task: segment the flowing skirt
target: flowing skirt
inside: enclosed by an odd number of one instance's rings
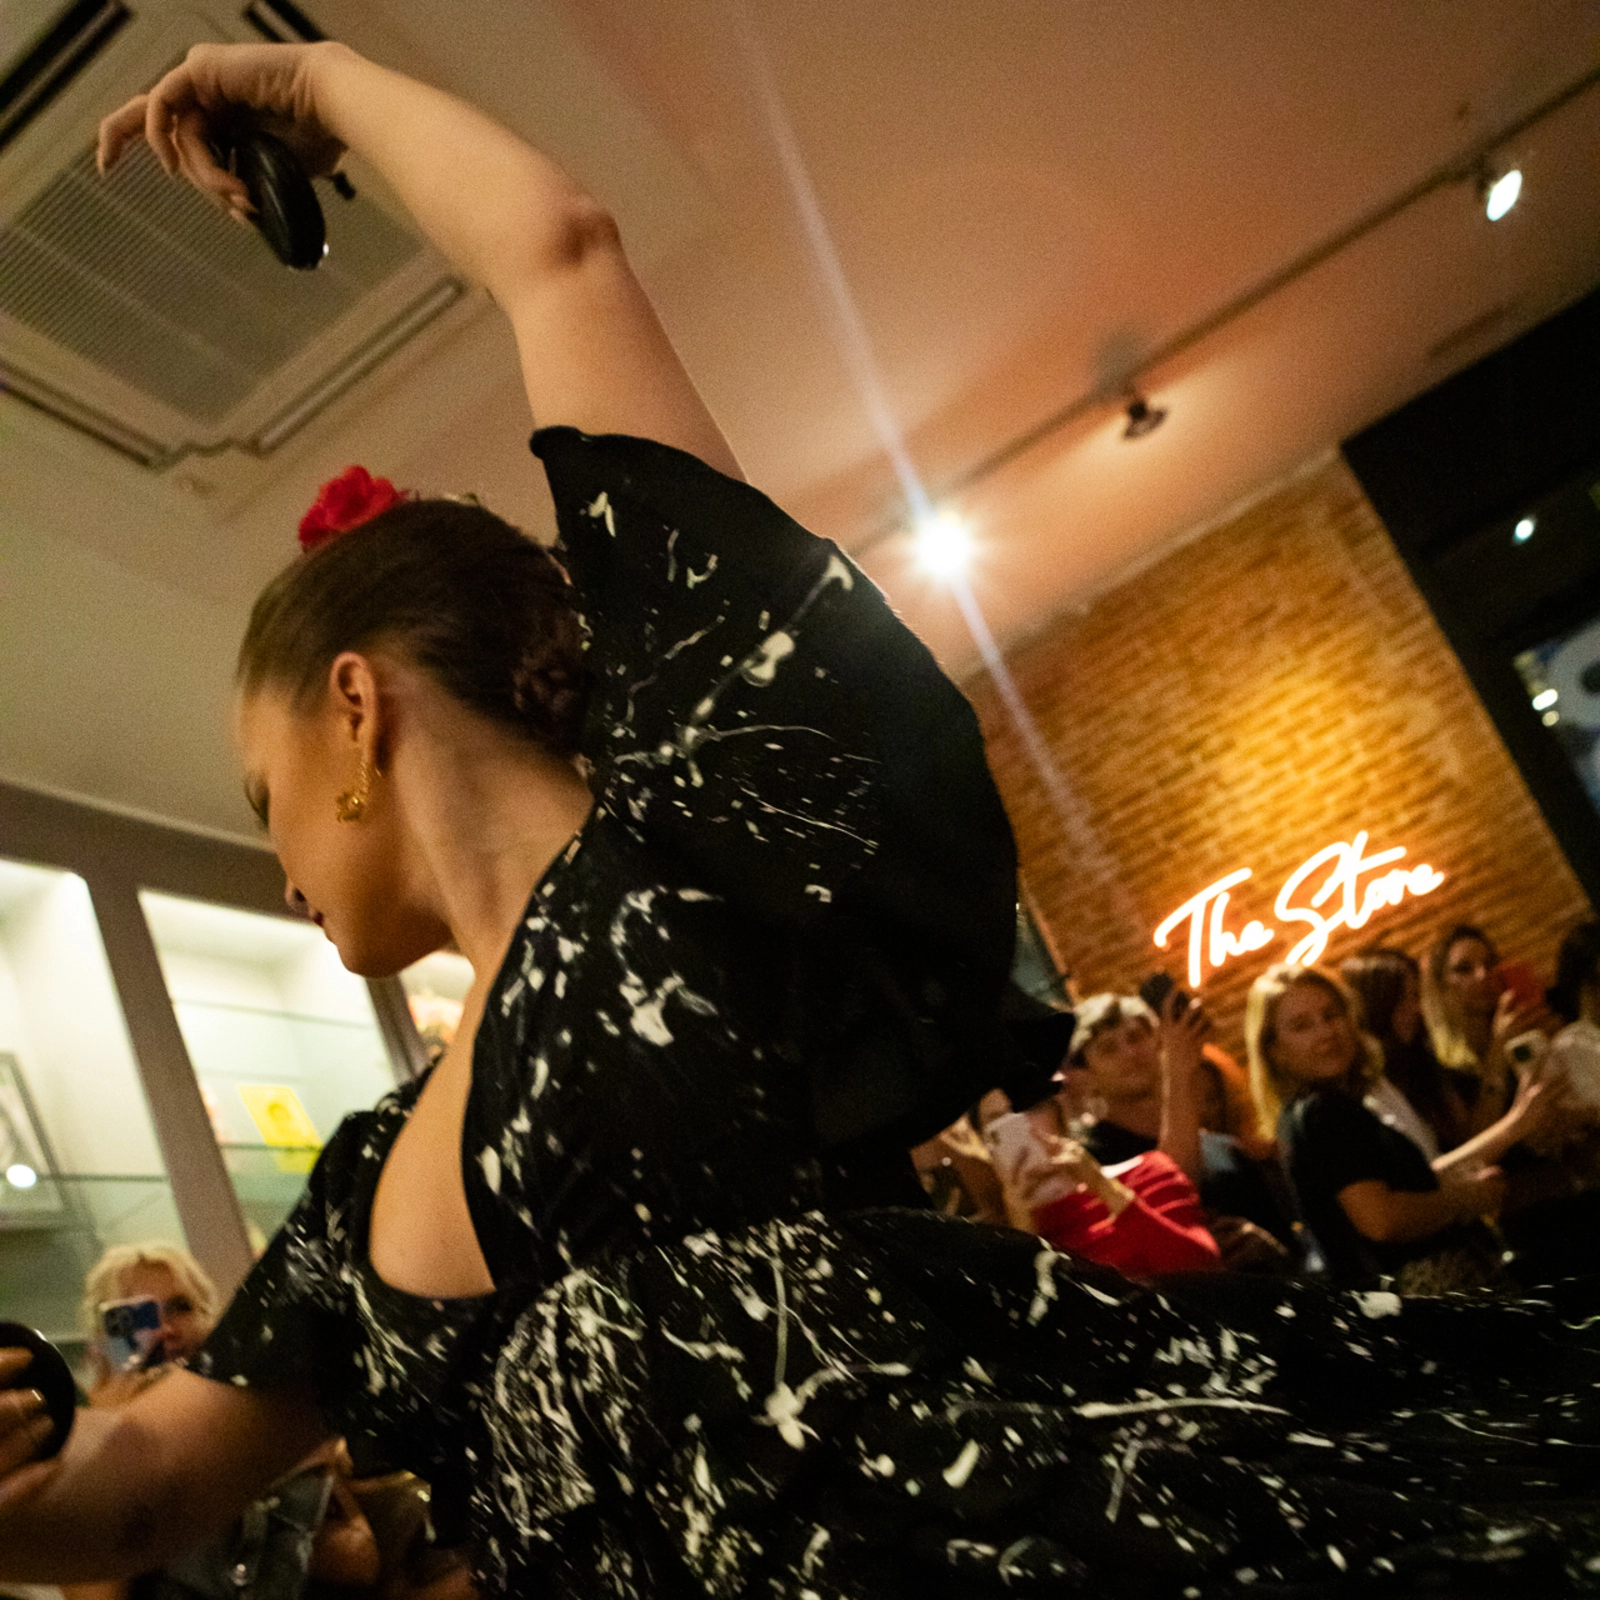
[[[1034,1594],[1128,1596],[1556,1595],[1600,1593],[1600,1282],[1574,1281],[1533,1302],[1459,1296],[1410,1300],[1216,1273],[1141,1285],[1043,1248],[1034,1239],[926,1213],[884,1210],[769,1224],[726,1237],[707,1235],[569,1276],[504,1328],[492,1379],[479,1392],[474,1514],[487,1584],[505,1593],[578,1597],[712,1595],[815,1600]]]

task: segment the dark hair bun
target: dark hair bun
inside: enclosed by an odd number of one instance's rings
[[[445,499],[404,501],[292,563],[258,598],[240,651],[236,681],[247,693],[269,683],[287,688],[293,704],[305,708],[321,693],[330,664],[341,651],[385,645],[403,652],[460,702],[564,757],[577,753],[589,689],[584,630],[566,574],[548,551],[479,505]]]

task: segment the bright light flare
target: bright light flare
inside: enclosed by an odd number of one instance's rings
[[[33,1168],[23,1163],[19,1162],[11,1165],[6,1169],[5,1176],[7,1182],[16,1189],[25,1190],[33,1188],[38,1183],[38,1174]]]
[[[1510,212],[1519,199],[1523,180],[1521,170],[1513,168],[1490,184],[1485,192],[1485,214],[1491,222],[1500,220]]]
[[[1543,690],[1533,697],[1532,708],[1536,711],[1543,711],[1547,710],[1555,705],[1559,697],[1558,691],[1552,687]]]
[[[1520,544],[1526,543],[1533,535],[1536,530],[1536,520],[1531,517],[1523,517],[1516,524],[1513,531],[1513,538],[1515,543]]]
[[[969,527],[961,518],[948,510],[920,519],[915,528],[915,547],[918,565],[930,575],[948,580],[958,578],[967,572],[973,553],[973,541]]]

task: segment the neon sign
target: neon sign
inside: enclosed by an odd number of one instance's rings
[[[1285,960],[1293,964],[1311,964],[1321,959],[1330,937],[1339,928],[1360,929],[1379,911],[1399,904],[1405,897],[1431,894],[1445,882],[1445,875],[1424,862],[1409,868],[1396,865],[1408,852],[1401,846],[1365,855],[1369,835],[1364,829],[1350,841],[1333,843],[1311,856],[1286,879],[1273,905],[1279,921],[1305,924],[1308,930],[1290,949]],[[1200,986],[1206,965],[1215,970],[1234,957],[1262,949],[1279,936],[1278,930],[1252,919],[1235,933],[1224,922],[1232,890],[1254,874],[1244,867],[1221,878],[1180,906],[1155,929],[1154,944],[1164,950],[1175,931],[1188,922],[1188,975],[1191,988]],[[1324,870],[1320,884],[1310,887]]]

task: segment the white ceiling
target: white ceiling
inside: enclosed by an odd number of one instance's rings
[[[1583,93],[1503,146],[1527,174],[1522,204],[1500,225],[1485,222],[1469,182],[1439,185],[1175,356],[1150,362],[1225,308],[1417,187],[1600,66],[1600,0],[1351,0],[1316,7],[1259,0],[1092,5],[1086,0],[852,0],[828,6],[781,0],[486,0],[444,11],[421,0],[315,0],[308,8],[328,30],[382,59],[466,93],[550,148],[616,210],[667,325],[754,481],[805,521],[855,550],[949,667],[969,668],[973,645],[949,598],[909,567],[898,490],[779,166],[739,22],[759,39],[912,461],[935,491],[1062,408],[1089,401],[1072,421],[961,498],[981,545],[973,586],[997,636],[1016,638],[1591,288],[1600,277],[1600,88]],[[320,481],[355,460],[421,490],[471,488],[529,528],[548,523],[508,336],[487,306],[441,347],[385,366],[280,453],[275,478],[227,523],[175,514],[127,469],[0,397],[0,778],[77,793],[200,826],[248,834],[225,737],[231,655],[254,591],[293,551],[293,525]],[[1147,441],[1123,442],[1115,394],[1134,370],[1171,418]]]

